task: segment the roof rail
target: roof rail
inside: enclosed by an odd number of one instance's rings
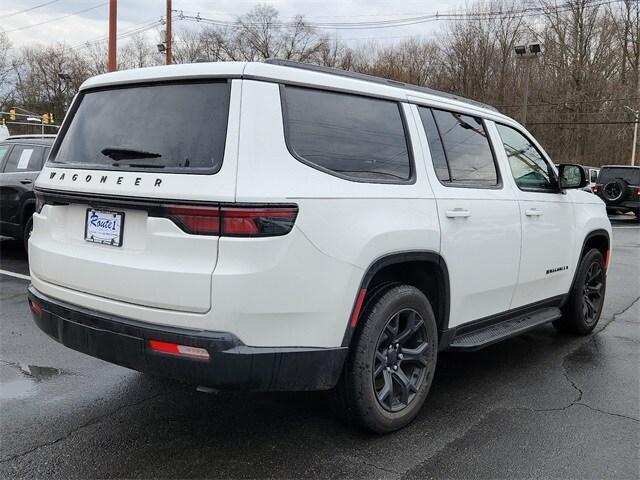
[[[385,78],[328,67],[312,64],[303,63],[289,60],[274,58],[268,58],[264,63],[295,68],[361,80],[370,82],[419,92],[467,103],[494,111],[499,111],[494,107],[478,101],[436,90],[403,82]]]
[[[58,135],[54,134],[25,134],[21,135],[12,135],[8,137],[7,137],[3,140],[24,139],[39,139],[54,138]]]

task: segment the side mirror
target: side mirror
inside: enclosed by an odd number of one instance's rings
[[[588,185],[585,169],[582,166],[573,164],[559,164],[559,187],[561,190],[570,189],[576,189],[583,188]]]

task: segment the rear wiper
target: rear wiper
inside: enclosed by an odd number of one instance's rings
[[[115,167],[122,167],[124,166],[136,168],[147,168],[160,169],[165,167],[165,165],[147,164],[140,163],[126,162],[115,162],[110,166]]]
[[[102,154],[111,158],[117,161],[123,159],[146,158],[159,158],[163,156],[157,153],[145,151],[128,147],[122,146],[120,147],[106,147],[101,150]]]

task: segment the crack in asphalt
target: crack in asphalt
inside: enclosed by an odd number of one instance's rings
[[[616,321],[618,316],[622,315],[632,308],[640,300],[640,296],[635,299],[626,307],[622,310],[613,314],[610,320],[606,323],[594,334],[584,341],[579,343],[576,347],[564,355],[562,361],[563,376],[577,393],[577,397],[567,405],[557,408],[539,409],[524,407],[517,407],[521,409],[538,412],[544,412],[563,411],[575,406],[580,405],[600,413],[626,419],[640,423],[640,419],[634,417],[599,409],[581,401],[584,394],[583,390],[570,377],[566,364],[567,358],[581,348],[594,340],[595,336],[601,333],[610,325]],[[622,338],[637,343],[637,340],[614,336],[614,338]]]
[[[399,472],[391,469],[388,469],[366,461],[361,459],[358,460],[364,465],[372,467],[376,469],[384,472],[393,474],[398,476],[403,474],[403,472]]]
[[[40,444],[28,450],[11,456],[4,459],[0,459],[0,465],[5,464],[12,461],[30,454],[42,448],[54,445],[70,437],[79,431],[89,426],[99,423],[106,418],[114,415],[125,409],[137,406],[161,396],[169,395],[169,392],[163,392],[132,403],[123,405],[110,412],[95,417],[89,420],[85,423],[71,430],[64,435],[52,441]]]

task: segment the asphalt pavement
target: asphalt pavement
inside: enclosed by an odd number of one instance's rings
[[[445,353],[440,356],[432,391],[415,422],[401,431],[385,436],[371,435],[344,425],[327,410],[322,393],[251,394],[234,392],[202,393],[189,386],[140,374],[69,350],[48,338],[33,325],[26,299],[27,279],[5,273],[29,274],[26,258],[17,242],[0,239],[0,282],[0,478],[291,478],[312,477],[353,478],[640,478],[640,226],[632,221],[614,221],[614,248],[603,315],[595,333],[586,337],[559,335],[550,325],[475,353]]]

